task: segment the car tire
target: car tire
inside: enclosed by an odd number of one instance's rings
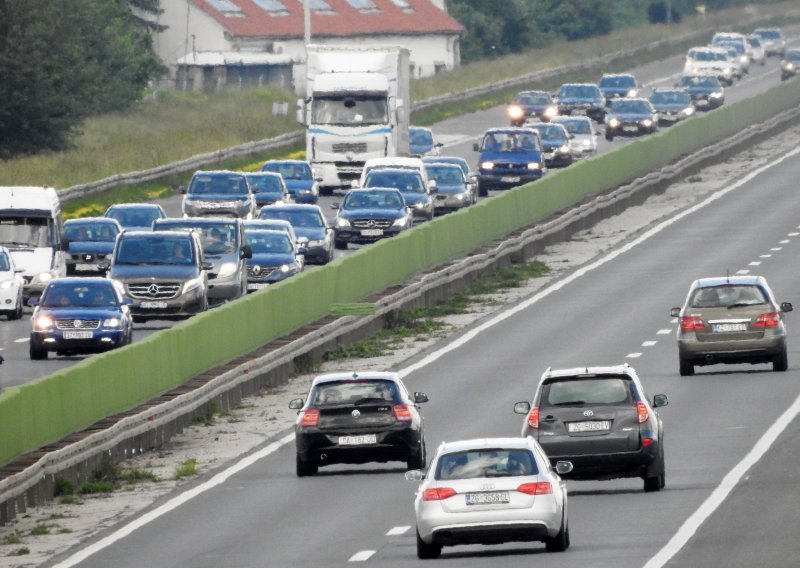
[[[687,360],[683,358],[679,358],[679,370],[680,376],[690,376],[694,375],[694,364]]]
[[[441,555],[442,545],[434,543],[429,544],[424,542],[421,538],[417,530],[416,537],[417,553],[418,559],[433,559],[437,558]]]
[[[569,547],[570,543],[569,528],[567,519],[566,518],[562,520],[562,525],[560,530],[555,537],[549,537],[545,539],[545,548],[547,552],[563,552]]]
[[[659,491],[665,487],[665,460],[663,452],[663,439],[660,443],[660,451],[658,460],[660,473],[654,476],[644,476],[644,492],[655,492]]]
[[[14,310],[7,312],[7,316],[9,321],[18,320],[22,318],[23,314],[23,304],[21,298],[20,298],[18,303]]]
[[[334,240],[334,245],[335,249],[340,250],[347,250],[348,246],[348,245],[347,241],[343,241],[336,239],[338,240]]]
[[[613,141],[614,136],[613,135],[613,134],[606,131],[605,135],[605,139],[610,142]]]
[[[44,360],[48,358],[48,351],[37,346],[33,340],[30,341],[29,351],[30,359],[33,360]]]
[[[488,189],[485,184],[479,182],[478,187],[478,196],[481,197],[488,197]]]
[[[310,463],[302,459],[301,455],[296,453],[296,473],[297,477],[304,477],[308,476],[313,475],[318,472],[318,466]]]
[[[785,372],[788,368],[788,356],[785,347],[779,354],[775,356],[772,363],[774,372]]]
[[[411,457],[406,461],[408,470],[421,470],[425,469],[427,456],[426,455],[426,447],[424,439],[423,439],[420,444],[418,451]]]

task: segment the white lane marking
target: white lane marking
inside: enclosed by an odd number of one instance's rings
[[[348,561],[351,562],[363,562],[367,560],[377,552],[373,550],[365,550],[357,553],[352,556]]]
[[[772,251],[781,251],[782,249],[782,247],[774,247],[769,249]]]
[[[773,256],[770,254],[764,254],[759,256],[761,257],[759,258],[770,258]]]
[[[743,477],[766,453],[780,435],[800,413],[800,395],[793,403],[770,427],[758,441],[753,448],[722,480],[712,493],[684,523],[663,548],[645,564],[643,568],[661,568],[683,548],[701,526],[723,502]]]
[[[750,273],[750,270],[742,269],[744,270],[739,270],[735,273],[738,275],[746,275]]]
[[[787,236],[792,237],[794,237],[800,235],[800,233],[796,232],[790,232],[792,233],[788,233]]]
[[[409,526],[397,526],[389,530],[386,534],[386,536],[395,536],[402,535],[409,531],[412,528]]]
[[[24,337],[26,338],[22,338],[14,340],[14,343],[20,343],[29,342],[30,338],[28,337]]]
[[[651,347],[657,344],[657,341],[646,341],[642,343],[642,347]]]
[[[670,328],[665,328],[657,331],[657,335],[666,335],[672,333],[672,329]]]
[[[637,238],[569,275],[508,310],[488,320],[449,344],[421,359],[415,363],[399,370],[398,374],[403,377],[437,360],[446,354],[460,347],[478,335],[559,290],[593,270],[608,263],[674,224],[742,186],[769,169],[800,153],[800,146],[773,161],[751,172],[733,184],[689,208],[644,232]],[[224,482],[231,476],[281,448],[294,440],[294,432],[260,450],[247,456],[229,468],[221,472],[208,481],[174,498],[119,529],[110,535],[67,558],[53,568],[70,568],[117,541],[127,536],[136,530],[208,490]]]
[[[759,266],[761,265],[761,261],[753,261],[748,264],[748,266]]]
[[[791,242],[789,239],[787,239],[779,241],[780,244],[787,244]]]
[[[640,352],[633,352],[635,353],[630,353],[625,356],[625,358],[637,358],[641,357],[642,353]]]

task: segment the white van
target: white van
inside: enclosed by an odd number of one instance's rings
[[[60,241],[63,225],[60,201],[55,189],[49,187],[20,186],[16,187],[0,187],[0,245],[7,247],[17,267],[21,268],[24,281],[23,295],[26,300],[32,296],[39,296],[50,280],[65,275],[65,258],[60,246]]]

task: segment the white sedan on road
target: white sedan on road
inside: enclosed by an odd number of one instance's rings
[[[7,315],[8,320],[17,320],[22,317],[23,309],[23,289],[24,281],[21,275],[22,268],[17,269],[9,252],[5,246],[0,246],[0,313]]]

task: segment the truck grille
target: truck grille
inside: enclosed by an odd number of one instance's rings
[[[129,294],[132,298],[146,300],[153,300],[168,299],[176,297],[180,293],[181,287],[181,283],[168,282],[170,283],[152,283],[128,284],[128,290]]]
[[[393,221],[390,219],[355,219],[351,221],[351,226],[361,229],[362,228],[378,228],[383,229],[387,228],[391,226]]]
[[[367,153],[367,146],[366,142],[354,142],[352,143],[336,143],[332,144],[332,151],[336,153],[345,153],[349,152],[354,153]]]
[[[89,329],[95,329],[99,327],[99,319],[79,319],[55,319],[56,327],[60,330]]]

